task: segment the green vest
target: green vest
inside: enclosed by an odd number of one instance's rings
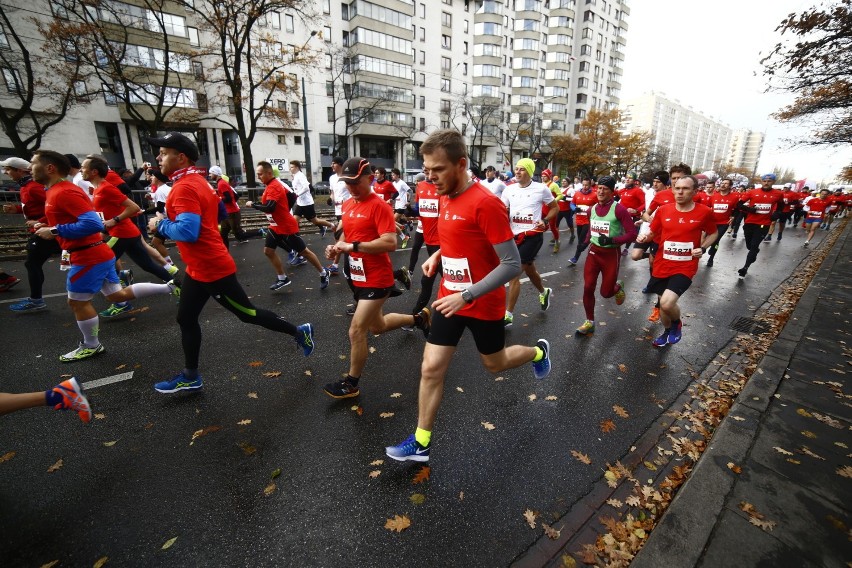
[[[591,243],[603,248],[616,248],[620,245],[614,244],[604,246],[599,243],[598,236],[603,234],[614,238],[624,234],[624,230],[615,213],[616,206],[616,202],[612,202],[606,215],[601,217],[596,214],[596,210],[597,204],[591,207],[589,211],[591,238]]]

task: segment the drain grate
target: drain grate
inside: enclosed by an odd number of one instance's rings
[[[771,326],[768,324],[750,317],[740,317],[734,319],[729,326],[732,329],[736,331],[753,335],[758,335],[771,331]]]

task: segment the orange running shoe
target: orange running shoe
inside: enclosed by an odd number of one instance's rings
[[[652,310],[652,311],[648,318],[648,321],[653,322],[655,323],[660,321],[660,308],[655,306]]]
[[[89,403],[80,386],[76,378],[71,378],[54,387],[52,391],[62,396],[62,402],[53,408],[60,410],[70,409],[77,412],[81,420],[85,423],[89,423],[92,418],[92,412]]]

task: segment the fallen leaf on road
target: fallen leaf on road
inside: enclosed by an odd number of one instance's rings
[[[165,542],[162,547],[163,548],[160,549],[165,550],[171,547],[176,541],[178,537],[173,537]]]
[[[94,563],[93,568],[102,568],[108,561],[109,560],[107,556],[104,556],[100,558]]]
[[[783,455],[793,455],[793,453],[786,450],[777,446],[772,448]]]
[[[737,416],[731,416],[732,419],[736,421],[743,421],[747,420],[743,417]]]
[[[836,473],[841,476],[847,478],[852,478],[852,466],[844,466],[836,469]]]
[[[248,365],[253,368],[256,368],[261,366],[264,364],[260,361],[251,361],[253,362],[249,362]]]
[[[504,381],[505,379],[504,377],[500,376],[501,377],[497,377],[493,380],[498,381]]]
[[[104,441],[103,446],[107,447],[111,447],[115,445],[118,442],[116,441],[111,441],[109,442],[105,442]]]
[[[647,374],[648,376],[657,377],[657,374],[652,372],[647,372]]]
[[[274,482],[270,482],[264,489],[264,494],[265,496],[269,496],[276,491],[277,486]]]
[[[58,564],[59,564],[59,560],[55,560],[48,563],[42,565],[40,568],[52,568]]]
[[[193,445],[195,440],[210,433],[220,430],[222,427],[214,425],[213,426],[209,426],[203,429],[195,431],[193,434],[191,441],[189,445]]]
[[[639,497],[635,495],[630,495],[625,501],[627,505],[634,507],[639,507],[641,503]]]
[[[252,420],[248,419],[245,419],[238,422],[237,425],[242,425],[240,426],[247,425],[248,425],[252,423]]]
[[[379,414],[380,418],[388,418],[393,417],[395,413],[391,412],[384,412]]]
[[[527,509],[523,514],[523,516],[530,528],[535,529],[536,527],[536,513],[531,510],[532,509]]]
[[[250,398],[255,399],[259,398],[256,392],[249,392],[247,396]]]
[[[458,392],[462,392],[463,393],[464,391],[462,387],[458,387],[457,385],[456,389]]]
[[[549,395],[545,397],[546,402],[547,401],[553,401],[557,400],[557,396],[553,395]]]
[[[3,463],[10,460],[11,459],[16,455],[16,451],[12,451],[8,452],[2,456],[0,456],[0,463]]]
[[[614,422],[610,419],[606,419],[608,420],[601,421],[600,426],[601,432],[608,433],[616,429]]]
[[[493,430],[496,428],[495,427],[492,423],[488,422],[481,422],[481,425],[487,430]]]
[[[102,420],[106,418],[105,414],[101,413],[97,413],[93,415],[95,419]]]
[[[370,472],[369,473],[369,477],[372,478],[377,478],[381,473],[381,471],[379,470],[374,470]]]
[[[567,554],[563,554],[561,558],[561,568],[576,568],[577,564],[575,559],[571,555]]]
[[[800,415],[808,418],[813,416],[809,413],[809,412],[802,408],[798,408],[796,412]]]
[[[612,408],[615,413],[620,417],[625,419],[629,418],[629,414],[628,413],[623,407],[618,405],[614,405]]]
[[[379,460],[375,460],[368,465],[375,466],[382,465],[384,462],[384,460],[382,459],[377,459]]]
[[[787,458],[786,461],[793,464],[798,465],[800,465],[802,461],[791,458]]]
[[[762,529],[767,532],[771,532],[777,523],[773,521],[763,520],[754,517],[750,517],[749,520],[750,523]]]
[[[611,498],[606,501],[606,503],[613,507],[618,509],[619,508],[623,507],[623,503],[617,499]]]
[[[727,467],[732,471],[737,474],[739,474],[742,472],[742,468],[734,463],[735,462],[727,462]]]
[[[589,465],[591,464],[591,460],[589,456],[578,451],[572,449],[571,454],[572,456],[579,461],[584,464]]]
[[[814,453],[806,446],[801,446],[800,451],[804,454],[816,459],[824,461],[826,459]]]
[[[48,473],[52,473],[57,471],[63,467],[64,463],[63,464],[63,459],[60,458],[57,462],[48,468],[47,471]]]
[[[622,363],[623,364],[618,364],[618,368],[620,372],[625,373],[627,372],[627,367],[626,365]]]
[[[613,471],[607,470],[604,475],[604,476],[607,481],[608,485],[612,488],[617,487],[617,483],[618,477]]]
[[[390,395],[391,398],[398,398],[402,396],[402,394],[398,392],[395,392]]]
[[[353,405],[351,408],[351,410],[355,412],[360,416],[363,414],[363,408],[358,405]]]
[[[657,466],[653,463],[649,461],[645,460],[643,463],[644,466],[651,471],[657,471]]]
[[[533,394],[528,395],[528,399],[531,401],[535,401],[537,399],[537,395],[533,393]]]
[[[274,479],[280,476],[282,472],[280,468],[276,468],[271,474],[270,479]]]
[[[425,501],[426,496],[424,494],[418,493],[413,493],[409,498],[413,505],[420,505],[424,503]]]
[[[430,476],[430,466],[422,466],[420,470],[417,472],[412,480],[412,484],[418,484],[423,482],[429,480]]]
[[[256,447],[247,442],[240,442],[238,445],[247,456],[253,454],[257,451]]]
[[[544,530],[544,534],[550,539],[555,540],[560,537],[560,531],[553,528],[545,523],[541,523]]]
[[[307,376],[312,376],[312,372],[309,370],[305,370],[305,373],[303,373]]]
[[[459,499],[461,502],[464,498],[464,493],[462,490],[459,494]]]
[[[392,518],[388,518],[384,526],[388,530],[399,533],[406,529],[410,527],[411,522],[408,516],[404,515],[396,515]]]
[[[847,449],[848,449],[848,447],[845,443],[841,442],[834,442],[834,445],[836,445],[842,448]],[[2,461],[1,459],[0,461]]]
[[[282,372],[280,371],[268,371],[270,372],[265,372],[261,374],[266,377],[273,378],[281,376]]]
[[[115,370],[120,370],[126,367],[126,364],[121,364],[116,367]]]
[[[340,360],[344,360],[348,357],[345,355],[341,354],[338,356]]]

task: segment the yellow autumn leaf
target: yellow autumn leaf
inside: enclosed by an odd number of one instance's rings
[[[237,425],[242,425],[240,426],[248,425],[252,423],[252,420],[249,419],[245,419],[238,422],[237,421]]]
[[[309,370],[305,370],[304,374],[307,376],[312,376],[312,372]]]
[[[490,431],[495,429],[495,427],[492,423],[488,422],[481,422],[481,424],[485,429]]]
[[[249,392],[247,396],[250,398],[255,399],[259,398],[256,392]]]
[[[384,462],[384,460],[382,459],[377,459],[370,463],[369,465],[374,466],[382,465]]]
[[[402,396],[402,394],[398,392],[395,392],[390,395],[391,398],[398,398]]]
[[[424,503],[425,501],[426,496],[424,494],[418,493],[413,493],[409,498],[410,501],[415,505],[420,505]]]
[[[57,471],[62,468],[64,464],[62,458],[59,459],[59,460],[47,469],[47,473],[52,473]]]
[[[397,532],[398,533],[403,531],[410,527],[411,522],[408,516],[404,515],[396,515],[392,518],[386,519],[385,528],[393,532]]]
[[[13,451],[9,451],[11,452],[8,452],[2,456],[0,456],[0,463],[3,463],[12,459],[16,454],[17,453]]]
[[[370,472],[369,473],[369,477],[372,478],[376,478],[381,474],[381,470],[374,470]]]
[[[270,482],[264,489],[264,496],[268,496],[272,495],[275,491],[277,486],[274,482]]]
[[[395,413],[391,412],[384,412],[379,414],[380,418],[388,418],[393,417]]]
[[[104,441],[103,446],[107,447],[111,447],[115,445],[118,442],[116,441],[111,441],[109,442],[105,442]]]
[[[173,545],[174,545],[178,537],[173,537],[165,542],[160,549],[165,550],[169,548]]]
[[[557,400],[557,396],[553,395],[547,395],[544,400],[547,401],[553,401]]]
[[[523,516],[530,528],[535,529],[536,527],[536,520],[535,520],[537,516],[535,512],[530,509],[524,510]]]
[[[534,401],[537,399],[537,395],[533,393],[533,394],[528,395],[529,402],[530,401]]]
[[[93,568],[102,568],[108,561],[109,560],[107,556],[104,556],[100,558],[93,564]]]

